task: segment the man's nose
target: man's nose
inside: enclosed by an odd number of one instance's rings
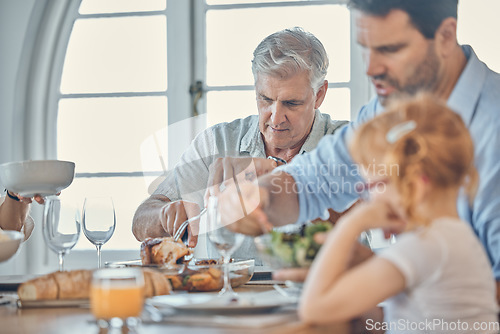
[[[366,51],[364,56],[365,64],[366,68],[365,69],[366,75],[370,77],[374,77],[382,75],[385,73],[386,69],[381,56],[375,53],[370,51]]]
[[[284,107],[279,101],[274,104],[271,115],[271,120],[273,124],[274,125],[278,125],[286,121],[286,112]]]

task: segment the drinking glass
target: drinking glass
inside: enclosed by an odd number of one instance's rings
[[[374,251],[380,249],[388,247],[396,242],[396,236],[392,233],[389,238],[385,238],[383,229],[378,228],[376,229],[371,229],[363,232],[361,239],[364,244]]]
[[[98,261],[98,268],[101,268],[101,247],[110,239],[114,232],[116,223],[116,218],[112,197],[87,197],[84,202],[83,215],[83,230],[85,235],[90,242],[96,246]]]
[[[144,302],[144,279],[142,271],[138,268],[106,268],[97,270],[93,273],[91,285],[90,298],[91,311],[97,321],[99,328],[109,328],[122,327],[125,323],[129,329],[134,329],[139,322],[139,317],[142,311]]]
[[[374,251],[377,249],[385,248],[396,242],[396,236],[392,233],[387,240],[384,235],[384,231],[380,228],[376,228],[367,230],[361,233],[360,238],[360,242]],[[356,186],[356,191],[360,197],[361,202],[369,202],[374,193],[381,193],[385,191],[388,183],[388,179],[383,179],[376,182],[358,183]]]
[[[44,210],[44,216],[42,224],[42,229],[45,242],[51,250],[58,254],[59,266],[59,271],[64,271],[64,257],[76,244],[79,238],[81,229],[80,218],[80,213],[77,205],[64,199],[54,196],[46,198]]]
[[[218,207],[218,198],[215,196],[211,196],[208,201],[207,212],[207,219],[208,237],[209,239],[217,249],[220,254],[222,255],[224,263],[224,286],[218,295],[223,296],[235,297],[237,294],[232,289],[229,278],[229,265],[231,256],[237,248],[241,245],[245,238],[244,234],[235,233],[227,229],[221,222],[220,211]]]

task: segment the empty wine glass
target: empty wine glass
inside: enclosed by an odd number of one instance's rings
[[[98,261],[98,268],[101,268],[101,247],[110,239],[114,232],[116,223],[116,219],[113,201],[111,197],[87,197],[85,199],[83,211],[83,230],[85,235],[90,242],[96,246]]]
[[[80,213],[77,205],[73,203],[55,196],[52,196],[47,198],[45,202],[44,215],[42,226],[44,240],[51,250],[58,254],[59,264],[59,271],[64,271],[64,257],[76,244],[79,238],[81,229],[80,218]]]
[[[222,255],[224,263],[224,285],[219,295],[234,297],[237,295],[232,289],[229,279],[229,265],[231,256],[237,248],[241,245],[245,238],[244,234],[235,233],[227,229],[221,222],[220,211],[218,207],[218,198],[214,196],[211,196],[208,201],[207,212],[207,219],[208,237],[209,239],[217,249],[220,254]]]

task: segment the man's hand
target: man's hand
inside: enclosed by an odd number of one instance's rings
[[[216,161],[209,166],[209,176],[207,184],[207,190],[205,194],[205,203],[207,203],[209,196],[216,196],[230,183],[235,179],[236,179],[239,184],[242,184],[255,181],[257,177],[268,173],[278,166],[275,160],[263,158],[239,157],[235,158],[231,157],[217,158]]]
[[[197,215],[200,211],[199,205],[192,202],[178,200],[180,201],[169,202],[163,206],[160,212],[160,221],[163,228],[170,236],[173,236],[179,228],[182,223],[188,219]],[[199,224],[199,220],[190,223],[186,230],[188,234],[188,243],[189,247],[195,247],[198,240]]]
[[[254,183],[239,184],[238,188],[234,182],[226,182],[226,188],[219,196],[219,206],[221,213],[222,224],[232,231],[248,235],[255,236],[271,231],[273,226],[269,221],[267,216],[264,210],[269,200],[268,192]]]

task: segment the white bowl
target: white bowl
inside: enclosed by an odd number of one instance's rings
[[[6,261],[14,255],[18,250],[21,243],[24,238],[24,234],[22,232],[14,231],[8,231],[4,230],[0,232],[5,234],[10,238],[7,240],[0,241],[0,262]]]
[[[44,196],[54,195],[60,192],[71,184],[73,180],[75,166],[74,162],[54,160],[31,160],[27,161],[5,163],[0,166],[0,183],[7,189],[24,197],[32,197],[36,194]]]

